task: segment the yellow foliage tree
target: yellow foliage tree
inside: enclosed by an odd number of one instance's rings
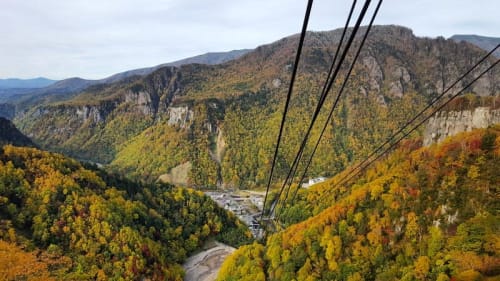
[[[35,254],[25,252],[13,244],[0,240],[0,280],[35,280],[46,281],[55,280],[49,273],[47,264],[38,260]]]

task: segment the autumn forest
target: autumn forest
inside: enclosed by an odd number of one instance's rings
[[[343,59],[354,67],[340,66],[338,80],[332,80],[332,95],[322,95],[322,87],[344,29],[293,35],[254,49],[220,54],[221,60],[190,58],[187,62],[121,73],[109,80],[66,79],[41,90],[15,89],[0,91],[0,280],[108,280],[329,281],[431,281],[500,281],[500,70],[498,59],[472,42],[416,36],[409,28],[393,25],[373,26],[365,43],[359,35],[352,40],[353,48],[364,46],[358,56],[349,52]],[[214,269],[202,279],[191,278],[184,266],[189,258],[207,253],[214,244],[230,248],[228,255],[200,261],[199,270]],[[318,111],[316,124],[310,125],[309,142],[301,143],[321,99],[325,108],[333,108],[330,117],[327,110]],[[251,206],[252,215],[242,216],[242,202],[252,196],[264,199]],[[300,64],[294,65],[295,48],[303,38],[305,42]],[[380,156],[362,168],[358,165],[375,150]],[[297,72],[293,95],[289,95],[291,74]],[[375,149],[385,141],[392,146],[381,154]],[[406,129],[412,118],[421,123],[412,130]],[[312,159],[293,162],[297,152]],[[282,122],[284,104],[289,105],[286,124]],[[400,130],[404,136],[397,142],[390,135]],[[447,93],[445,89],[464,73],[463,77]],[[278,132],[282,132],[283,141],[277,150]],[[468,72],[480,60],[485,63]],[[305,186],[310,179],[322,179]],[[300,174],[289,175],[294,167]]]

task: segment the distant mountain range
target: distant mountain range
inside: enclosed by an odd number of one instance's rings
[[[468,42],[481,48],[487,51],[489,51],[496,47],[500,42],[500,38],[498,37],[490,37],[475,35],[453,35],[453,36],[449,38],[457,42],[463,41]],[[500,58],[500,49],[497,49],[494,53],[494,55],[498,58]]]
[[[211,52],[191,57],[168,63],[161,64],[153,67],[144,68],[136,69],[119,73],[103,79],[97,81],[106,83],[110,83],[118,81],[123,79],[129,77],[137,75],[142,76],[147,75],[160,68],[168,66],[179,66],[189,64],[201,64],[212,65],[221,64],[238,58],[247,53],[251,51],[251,49],[243,49],[239,50],[234,50],[226,52]]]
[[[0,79],[0,89],[5,89],[10,88],[8,89],[17,88],[22,88],[26,89],[39,88],[46,87],[58,81],[56,80],[51,80],[46,78],[40,77],[39,78],[29,79],[7,78],[9,79]]]
[[[243,48],[242,50],[234,50],[226,52],[212,52],[167,63],[162,64],[152,67],[136,69],[123,72],[98,80],[90,80],[77,77],[69,78],[59,81],[40,78],[24,80],[18,79],[8,79],[0,80],[0,103],[5,103],[16,104],[19,111],[32,105],[36,104],[42,100],[63,100],[71,98],[74,94],[93,85],[106,84],[112,83],[133,77],[141,77],[149,74],[160,68],[168,66],[179,66],[187,64],[201,64],[212,65],[224,63],[238,58],[252,50]]]

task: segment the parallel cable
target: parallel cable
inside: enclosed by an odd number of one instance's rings
[[[371,164],[379,159],[398,144],[405,138],[408,136],[433,116],[439,111],[441,110],[454,99],[464,92],[468,88],[485,74],[488,72],[500,62],[500,58],[497,61],[490,66],[470,82],[458,92],[455,94],[448,100],[444,103],[438,107],[430,114],[413,127],[410,131],[406,133],[395,142],[391,144],[391,145],[375,158],[371,160],[355,173],[352,173],[344,182],[340,182],[336,185],[338,186],[346,183],[367,168]]]
[[[356,34],[358,30],[365,15],[371,0],[366,0],[355,25],[348,41],[335,70],[332,77],[335,77],[330,80],[326,91],[324,95],[319,99],[317,107],[313,115],[310,125],[306,134],[303,140],[303,143],[306,143],[313,126],[318,116],[322,106],[333,84],[342,64],[345,59]],[[283,186],[281,188],[278,197],[278,203],[292,171],[292,168],[288,174]],[[272,214],[277,204],[271,207],[270,214]],[[299,152],[295,158],[294,163],[298,161]]]
[[[313,2],[313,0],[309,0],[307,6],[301,33],[293,70],[284,109],[277,141],[273,158],[272,164],[265,195],[262,212],[261,216],[260,221],[262,221],[264,215],[266,203],[271,183],[274,170],[281,140],[285,122],[292,93],[296,75],[300,58],[302,51],[303,43],[305,38],[311,10]]]
[[[357,33],[359,27],[364,16],[371,1],[369,1],[365,1],[365,4],[358,18],[358,20],[352,32],[348,42],[344,50],[340,61],[335,69],[335,71],[332,75],[331,79],[326,81],[328,85],[325,91],[323,92],[318,101],[318,104],[314,113],[309,127],[294,160],[291,168],[289,171],[278,196],[277,203],[271,210],[271,215],[281,200],[281,196],[288,182],[290,181],[290,186],[291,186],[293,178],[291,178],[291,174],[295,172],[297,168],[312,129],[317,118],[329,92],[344,60]],[[288,196],[289,187],[287,190],[286,198]]]
[[[298,191],[300,188],[300,183],[304,180],[309,168],[313,158],[316,152],[320,142],[333,115],[333,113],[346,86],[355,64],[360,54],[362,48],[365,42],[369,32],[370,31],[381,4],[382,0],[378,4],[369,24],[362,40],[348,72],[340,89],[336,99],[333,105],[325,122],[319,137],[311,154],[305,168],[299,181],[299,185],[295,190],[291,200],[291,204],[293,204]]]
[[[346,34],[357,2],[358,1],[354,0],[352,4],[345,24],[338,44],[331,64],[324,84],[323,85],[319,100],[326,95],[326,90],[330,80],[335,78],[331,76],[333,76],[333,71],[336,64],[337,59]],[[305,148],[305,143],[303,142],[300,147],[298,154],[300,154],[298,158],[300,159]],[[292,167],[293,171],[293,176],[297,169],[298,165],[298,161],[293,163]],[[290,189],[288,187],[285,197],[285,201],[288,195]],[[287,177],[284,184],[290,179]],[[294,176],[290,177],[293,179]]]
[[[381,150],[407,128],[421,116],[430,108],[432,107],[451,90],[459,83],[468,75],[473,71],[489,57],[500,47],[500,43],[497,46],[484,56],[472,67],[457,79],[429,104],[412,118],[406,122],[404,126],[394,133],[382,144],[378,147],[366,157],[363,161],[359,163],[349,172],[340,179],[339,183],[344,181],[349,175],[362,166],[371,158]]]

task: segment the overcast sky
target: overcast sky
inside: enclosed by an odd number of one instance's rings
[[[209,52],[248,48],[271,42],[300,31],[307,0],[62,0],[0,0],[0,78],[32,78],[41,76],[56,79],[60,79],[77,76],[89,79],[103,78],[115,73],[136,68],[151,66]],[[475,34],[500,37],[500,0],[384,0],[375,24],[396,24],[411,27],[416,35],[432,37],[441,36],[448,37],[454,34]],[[316,0],[313,6],[309,30],[329,30],[343,26],[349,8],[352,2],[347,0]],[[363,1],[357,1],[360,7]]]

